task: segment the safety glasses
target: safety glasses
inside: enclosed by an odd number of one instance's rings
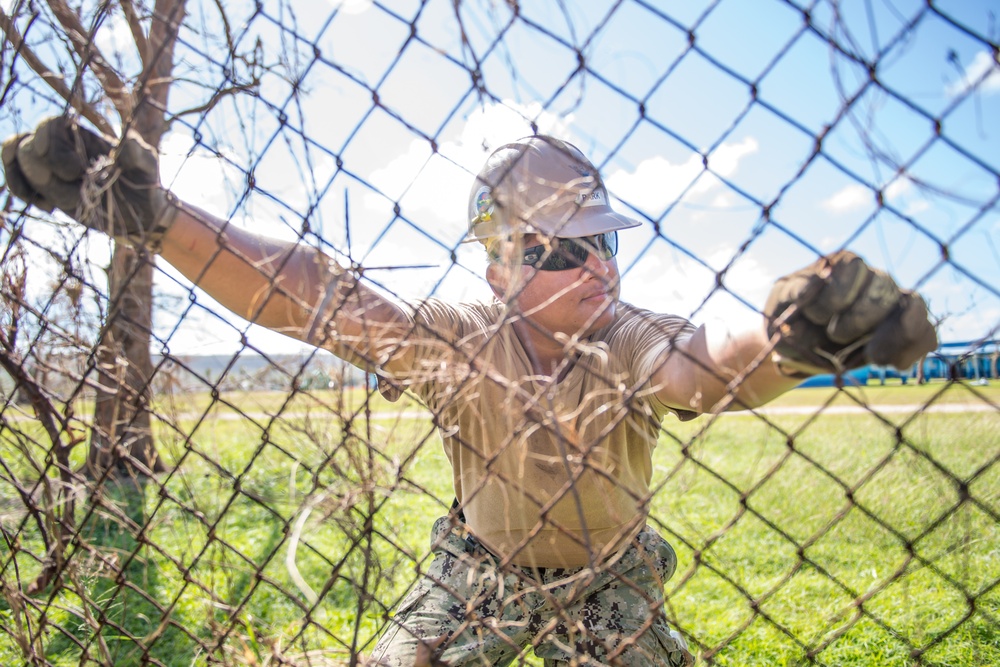
[[[577,238],[552,238],[550,244],[533,246],[524,249],[521,263],[542,271],[562,271],[584,266],[590,254],[595,254],[600,260],[609,260],[617,254],[618,246],[617,232],[613,231],[596,235]]]

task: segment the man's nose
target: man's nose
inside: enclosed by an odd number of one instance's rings
[[[587,274],[599,278],[605,278],[610,272],[610,260],[605,260],[600,257],[597,252],[592,251],[588,253],[586,261],[584,265],[584,269]]]

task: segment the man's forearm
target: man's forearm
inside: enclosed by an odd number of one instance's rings
[[[399,306],[364,284],[322,252],[305,244],[282,241],[256,235],[182,203],[176,218],[162,240],[160,255],[194,283],[228,309],[247,320],[314,345],[325,347],[352,363],[373,365],[391,370],[407,369],[413,352],[402,344],[410,332],[410,320]]]
[[[760,326],[736,332],[729,330],[722,322],[713,322],[714,326],[701,326],[688,338],[677,342],[654,377],[658,398],[667,405],[697,412],[713,412],[758,407],[793,388],[803,379],[783,375],[772,360],[771,345],[762,322]]]
[[[726,382],[717,398],[725,402],[728,394],[733,392],[735,400],[726,404],[726,409],[735,410],[760,406],[795,387],[802,381],[803,377],[792,377],[782,372],[773,359],[773,345],[766,334],[764,322],[761,326],[738,332],[720,330],[709,333],[707,337],[707,357],[714,369]]]
[[[194,283],[231,311],[252,322],[297,337],[308,327],[314,309],[324,292],[324,287],[341,273],[332,260],[316,249],[309,246],[257,236],[197,209],[184,205],[163,238],[160,250],[161,256]]]

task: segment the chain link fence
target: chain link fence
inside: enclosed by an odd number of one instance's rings
[[[765,408],[662,421],[652,459],[647,522],[674,545],[678,568],[664,585],[667,617],[703,664],[983,665],[1000,663],[1000,403],[996,337],[1000,323],[998,53],[995,9],[978,2],[660,2],[334,1],[48,3],[4,1],[0,124],[6,135],[30,130],[43,116],[70,112],[113,134],[128,110],[159,103],[171,130],[159,138],[164,184],[189,201],[250,230],[318,247],[371,285],[402,301],[489,299],[482,246],[465,243],[468,187],[493,148],[536,130],[570,139],[595,160],[621,210],[644,224],[620,236],[624,300],[696,321],[755,315],[772,280],[838,248],[851,247],[926,296],[945,344],[918,367],[901,372],[877,368],[791,392]],[[120,258],[104,236],[5,197],[2,242],[0,458],[0,664],[309,665],[364,664],[407,593],[431,566],[430,532],[437,517],[454,516],[451,468],[442,448],[444,417],[408,393],[387,401],[371,368],[355,367],[233,316],[163,262],[157,261],[148,322],[129,308],[131,273],[115,288],[105,268]],[[153,356],[137,362],[115,331],[136,333]],[[541,630],[516,657],[517,664],[540,664]],[[118,412],[103,421],[94,411],[111,386]],[[488,636],[497,624],[471,614],[467,626]],[[606,638],[597,627],[579,627],[583,642]],[[164,80],[149,64],[174,58]],[[145,97],[169,81],[169,99]],[[529,431],[537,413],[516,416]],[[176,43],[156,34],[177,26]],[[442,664],[428,651],[416,664]]]

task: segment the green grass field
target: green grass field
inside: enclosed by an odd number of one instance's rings
[[[19,442],[41,461],[42,449],[22,443],[41,436],[28,421],[2,431],[0,493],[5,541],[0,553],[5,599],[0,601],[0,665],[24,664],[26,645],[52,665],[158,663],[175,667],[214,664],[272,664],[277,653],[305,664],[349,664],[351,653],[364,652],[425,561],[430,526],[452,500],[450,470],[427,415],[406,399],[393,405],[356,391],[298,394],[290,403],[284,393],[189,395],[159,399],[156,441],[174,471],[140,487],[120,483],[106,488],[99,504],[77,508],[80,531],[62,582],[22,606],[9,587],[32,580],[45,551],[9,480],[32,478]],[[990,386],[944,383],[797,390],[777,400],[764,415],[730,414],[683,423],[668,418],[656,455],[651,521],[675,545],[680,565],[668,585],[670,617],[715,665],[925,665],[974,666],[1000,664],[1000,383]]]

